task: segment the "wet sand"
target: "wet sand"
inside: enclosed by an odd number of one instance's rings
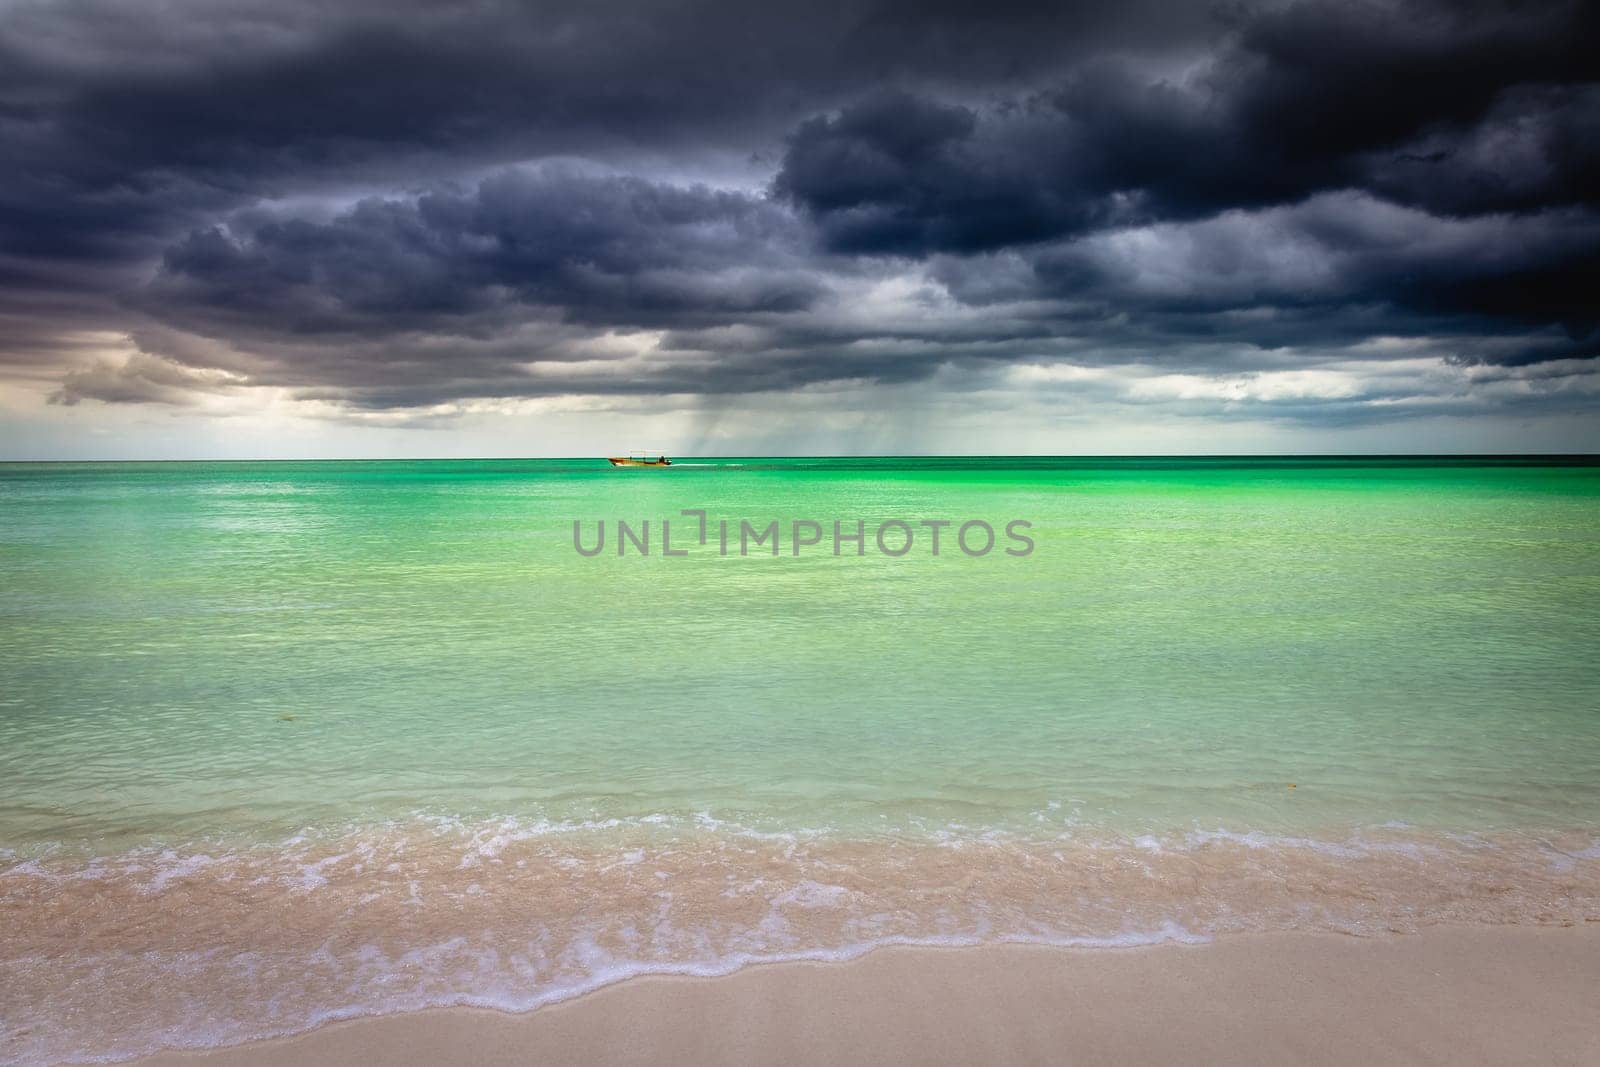
[[[640,977],[522,1016],[470,1009],[437,1010],[328,1025],[305,1034],[211,1052],[163,1054],[140,1061],[148,1067],[283,1067],[326,1064],[1094,1064],[1185,1063],[1270,1064],[1503,1063],[1600,1064],[1600,915],[1577,927],[1446,927],[1387,939],[1292,933],[1232,937],[1211,944],[1119,949],[1078,949],[1007,945],[973,948],[885,948],[848,963],[770,963],[718,978]]]

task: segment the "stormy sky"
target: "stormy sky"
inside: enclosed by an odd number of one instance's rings
[[[984,0],[313,3],[297,0],[0,3],[0,458],[363,455],[577,455],[646,446],[690,454],[940,452],[1590,451],[1600,448],[1600,10],[1595,4],[1340,0],[1042,3]]]

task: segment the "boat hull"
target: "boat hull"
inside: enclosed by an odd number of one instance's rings
[[[607,457],[610,464],[616,467],[661,467],[672,466],[671,461],[665,458],[657,459],[637,459],[625,457]]]

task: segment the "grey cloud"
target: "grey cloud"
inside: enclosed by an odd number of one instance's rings
[[[115,404],[155,404],[185,406],[193,404],[200,394],[225,392],[244,384],[235,377],[217,369],[196,369],[149,353],[137,352],[120,362],[102,358],[87,367],[67,373],[60,388],[50,398],[50,403],[73,406],[86,399]]]
[[[1378,337],[1418,339],[1439,359],[1503,369],[1590,359],[1600,343],[1589,280],[1600,266],[1600,94],[1593,6],[1574,2],[1269,0],[1241,5],[834,0],[817,5],[425,2],[325,6],[236,0],[132,11],[108,0],[9,5],[0,19],[0,264],[0,363],[32,376],[53,368],[59,402],[164,403],[261,386],[364,411],[424,407],[462,399],[594,393],[639,397],[795,390],[830,382],[932,383],[1054,360],[1222,375],[1342,359],[1383,363]],[[140,353],[121,364],[82,339],[107,333],[136,337]],[[1334,410],[1326,399],[1281,408],[1309,420]],[[1555,402],[1532,387],[1497,404]]]
[[[1516,329],[1559,323],[1581,338],[1593,331],[1597,311],[1584,283],[1600,245],[1600,217],[1578,209],[1556,209],[1523,218],[1498,215],[1461,219],[1440,218],[1354,194],[1328,194],[1294,206],[1258,212],[1232,212],[1201,222],[1147,227],[1086,239],[1028,257],[1045,291],[1147,311],[1204,313],[1255,307],[1303,308],[1372,304],[1468,321],[1478,330],[1493,329],[1497,319]]]
[[[1369,189],[1411,206],[1442,212],[1520,210],[1593,203],[1596,156],[1589,134],[1600,122],[1600,61],[1582,44],[1596,21],[1588,7],[1570,3],[1521,7],[1420,2],[1377,7],[1313,0],[1251,18],[1196,72],[1179,80],[1150,74],[1132,62],[1107,59],[1071,71],[1055,89],[1009,100],[981,112],[904,92],[881,94],[801,125],[792,136],[774,187],[813,217],[834,249],[855,253],[914,254],[979,251],[1052,240],[1119,225],[1206,217],[1221,211],[1286,204],[1324,190]]]
[[[137,298],[139,306],[161,320],[201,332],[282,337],[358,333],[374,336],[421,331],[472,336],[497,333],[529,313],[602,326],[649,326],[788,312],[810,306],[822,293],[804,262],[805,236],[790,215],[758,197],[700,187],[679,187],[558,166],[496,174],[469,191],[434,191],[413,199],[369,199],[323,224],[306,220],[268,221],[238,235],[217,227],[193,233],[167,251],[155,281]]]

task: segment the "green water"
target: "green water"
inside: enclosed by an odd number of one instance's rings
[[[566,822],[657,817],[775,831],[805,828],[855,835],[1097,827],[1128,834],[1197,828],[1306,833],[1395,823],[1454,830],[1600,827],[1600,467],[1578,464],[1402,460],[708,460],[664,470],[613,470],[595,461],[64,464],[0,466],[0,846],[26,852],[55,841],[96,851],[220,838],[255,840],[422,815]],[[920,541],[900,559],[879,554],[871,531],[889,519],[985,519],[1001,530],[1000,546],[980,559]],[[687,557],[615,555],[615,524],[667,517]],[[717,552],[717,519],[782,524],[782,554]],[[867,523],[866,555],[832,555],[831,522]],[[600,557],[573,551],[573,520],[612,527]],[[822,522],[824,542],[792,556],[787,529],[795,518]],[[1030,521],[1031,555],[1006,556],[1005,522]],[[686,507],[710,513],[711,544],[696,545]]]

